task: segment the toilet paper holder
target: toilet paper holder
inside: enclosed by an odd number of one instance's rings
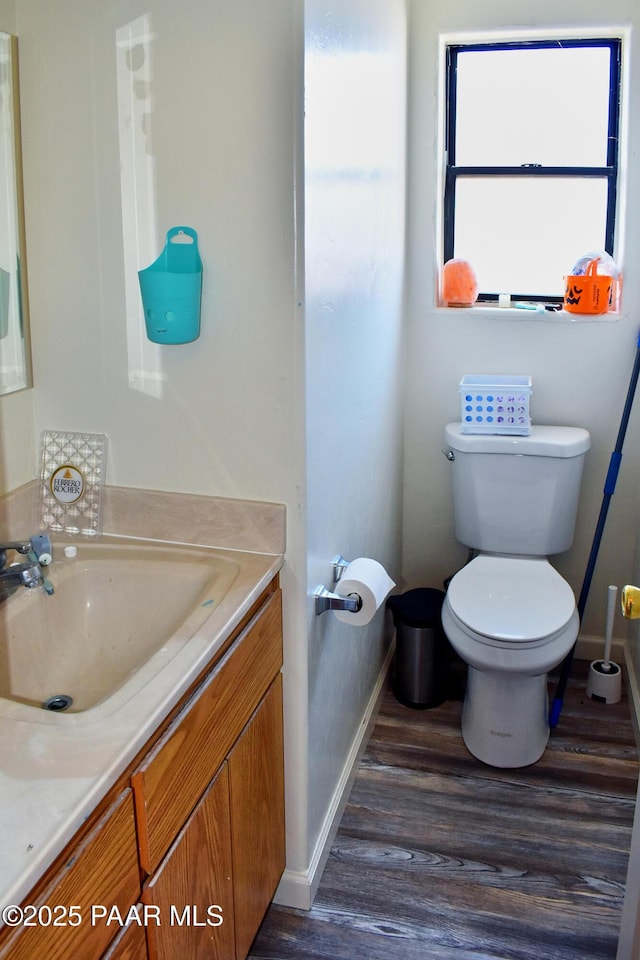
[[[322,586],[318,586],[314,592],[315,604],[315,612],[317,616],[328,610],[338,610],[355,613],[359,612],[362,606],[362,598],[357,594],[351,594],[345,597],[331,592]],[[333,562],[333,584],[338,583],[349,563],[342,555],[338,555]]]
[[[331,592],[319,585],[314,593],[315,603],[315,614],[317,616],[328,610],[337,610],[355,613],[359,612],[362,606],[362,598],[357,594],[351,594],[345,597]]]

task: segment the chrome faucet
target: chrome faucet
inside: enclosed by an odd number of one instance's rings
[[[4,601],[21,586],[31,589],[42,585],[47,593],[53,593],[53,588],[44,575],[41,564],[51,547],[48,537],[38,536],[26,541],[0,542],[0,602]],[[13,551],[28,558],[23,562],[16,562],[7,566],[7,555],[8,551]]]

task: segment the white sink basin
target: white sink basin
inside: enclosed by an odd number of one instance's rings
[[[85,713],[113,696],[136,677],[137,687],[153,678],[189,642],[231,587],[240,569],[237,562],[213,550],[161,544],[98,542],[77,544],[77,557],[65,558],[62,544],[54,545],[54,561],[45,571],[55,590],[49,597],[42,588],[20,589],[0,605],[0,698],[38,710],[37,722],[46,722],[46,709],[62,710],[66,713]]]

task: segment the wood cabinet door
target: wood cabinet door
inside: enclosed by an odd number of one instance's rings
[[[235,954],[233,888],[230,831],[229,788],[228,768],[226,762],[207,790],[170,849],[156,873],[149,879],[143,891],[142,902],[156,906],[158,921],[147,924],[147,936],[150,960],[233,960]]]
[[[145,927],[132,922],[130,925],[122,929],[108,950],[101,960],[148,960]],[[142,906],[138,904],[138,914],[143,917]]]
[[[94,909],[98,906],[115,910],[119,916],[126,917],[130,905],[137,902],[140,891],[140,878],[136,848],[136,838],[131,790],[126,789],[83,840],[38,899],[31,902],[39,911],[40,922],[34,926],[24,927],[0,949],[0,958],[8,960],[34,960],[41,957],[50,960],[67,960],[71,957],[93,960],[99,959],[119,929],[117,922],[110,923],[103,912],[99,918]],[[56,925],[55,920],[64,921],[64,925]]]
[[[234,907],[236,931],[236,960],[245,959],[285,867],[284,784],[282,694],[282,678],[279,673],[229,757],[233,870],[234,880]]]

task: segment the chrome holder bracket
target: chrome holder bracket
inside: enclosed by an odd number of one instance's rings
[[[333,561],[333,583],[337,584],[348,566],[350,561],[346,560],[342,555],[338,555]]]
[[[317,617],[328,610],[339,610],[353,613],[357,613],[362,608],[362,598],[357,594],[353,593],[345,597],[331,592],[319,585],[314,593],[315,605],[315,613]]]

